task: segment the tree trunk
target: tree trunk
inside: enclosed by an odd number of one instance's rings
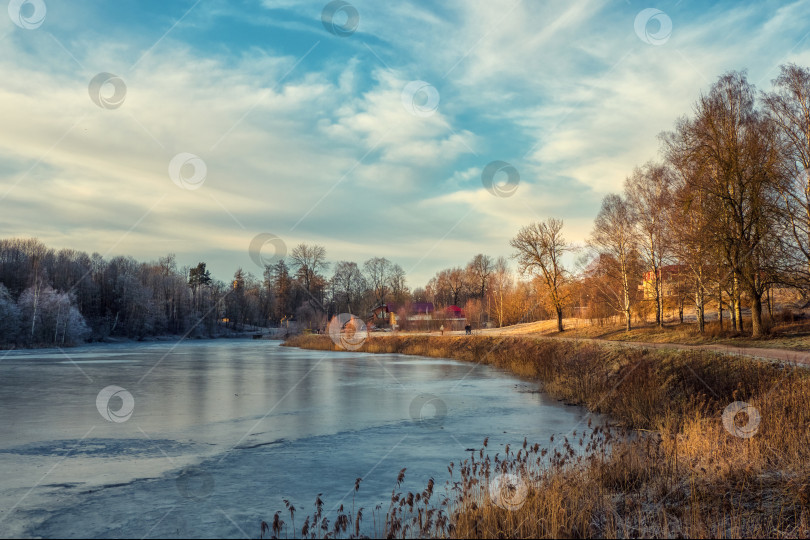
[[[556,306],[557,322],[558,332],[562,332],[564,331],[563,322],[563,318],[562,307],[560,306]]]
[[[732,304],[732,311],[733,331],[742,332],[743,328],[740,298],[739,285],[738,279],[735,272],[732,282],[732,292],[731,296]]]
[[[752,328],[752,338],[760,338],[764,334],[762,322],[762,301],[761,294],[753,287],[751,287],[749,292],[751,296],[751,306]]]
[[[623,307],[626,315],[626,329],[629,333],[631,329],[630,294],[628,274],[628,267],[626,255],[623,255],[621,259],[622,279],[623,283],[624,303]]]
[[[660,323],[660,327],[663,327],[665,319],[664,315],[665,305],[665,301],[663,285],[663,278],[659,282],[659,291],[660,303],[659,308]]]
[[[742,312],[741,295],[738,291],[736,295],[735,302],[735,310],[739,332],[743,332],[744,330],[743,317]]]
[[[54,343],[58,343],[58,333],[59,321],[61,313],[61,305],[57,304],[57,311],[54,332],[54,336],[53,341]]]
[[[39,286],[35,284],[34,299],[34,303],[32,317],[31,333],[32,343],[35,335],[35,327],[37,315],[38,306],[39,302]]]
[[[722,293],[722,289],[718,286],[718,319],[721,333],[723,329],[723,308]]]
[[[705,330],[705,319],[704,300],[704,296],[702,286],[699,280],[696,285],[695,301],[696,307],[696,314],[699,331],[702,335]]]
[[[655,294],[656,316],[656,324],[659,328],[663,326],[662,307],[661,282],[661,277],[657,268],[654,268],[654,280]]]
[[[767,305],[770,322],[773,323],[773,306],[771,292],[771,287],[770,284],[767,288]]]

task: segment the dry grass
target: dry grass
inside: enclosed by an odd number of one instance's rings
[[[630,332],[626,332],[623,324],[592,325],[576,319],[566,319],[566,331],[562,333],[556,332],[556,323],[549,321],[534,323],[523,332],[517,332],[518,327],[509,327],[509,333],[538,334],[551,337],[586,338],[620,341],[696,345],[717,344],[741,347],[773,348],[795,350],[810,350],[810,320],[786,321],[769,322],[766,316],[767,335],[761,338],[755,339],[730,329],[730,321],[726,320],[722,329],[717,321],[706,322],[704,334],[699,333],[695,323],[668,323],[662,329],[652,324],[636,325]],[[744,320],[745,328],[750,331],[750,319]]]
[[[544,537],[808,537],[810,530],[810,380],[807,372],[707,352],[619,349],[610,345],[509,337],[375,337],[366,341],[363,351],[423,355],[489,364],[541,383],[549,394],[609,415],[622,428],[589,430],[561,446],[548,443],[527,445],[504,456],[488,456],[485,445],[456,469],[450,497],[439,501],[421,494],[393,492],[390,510],[379,520],[377,534],[390,537],[418,536],[492,538]],[[759,411],[762,421],[752,438],[735,437],[724,428],[720,415],[733,401],[744,401]],[[506,495],[521,498],[513,511],[495,505],[490,492],[495,478],[506,473],[526,487]],[[287,344],[322,349],[335,348],[327,336],[308,336],[293,339]],[[333,536],[353,535],[350,515],[342,532],[329,530]],[[736,422],[745,423],[745,414],[739,414]]]

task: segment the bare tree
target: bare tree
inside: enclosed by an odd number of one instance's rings
[[[384,304],[391,290],[391,274],[393,265],[387,258],[375,257],[364,262],[364,272],[368,285],[371,289],[377,305]]]
[[[625,198],[632,209],[639,232],[639,240],[640,252],[648,270],[653,275],[654,296],[656,312],[656,325],[663,327],[663,287],[661,269],[669,253],[668,232],[664,211],[670,203],[672,178],[671,171],[663,165],[650,162],[634,171],[625,181]]]
[[[450,293],[452,305],[458,306],[467,288],[468,283],[464,271],[459,267],[455,267],[446,271],[447,284]]]
[[[703,191],[689,189],[689,184],[694,182],[695,168],[691,167],[689,161],[675,161],[675,180],[672,191],[672,202],[664,210],[665,220],[673,240],[671,244],[673,252],[679,262],[688,268],[693,279],[694,300],[699,332],[703,333],[705,329],[706,294],[708,286],[711,265],[713,261],[714,250],[709,232],[713,213]],[[720,319],[722,322],[722,304],[719,308]]]
[[[324,311],[323,297],[326,280],[322,274],[330,266],[326,261],[326,251],[324,247],[319,245],[310,245],[302,243],[293,248],[290,259],[297,276],[297,282],[300,286],[304,297],[299,300],[299,305],[302,303],[310,306],[311,310],[318,311]]]
[[[507,260],[503,257],[499,257],[494,264],[494,269],[491,276],[490,295],[498,324],[498,327],[502,327],[505,319],[505,307],[506,299],[513,285],[513,278],[510,271]]]
[[[704,191],[708,203],[714,210],[711,233],[723,252],[730,270],[734,315],[738,328],[742,328],[741,298],[744,289],[751,300],[752,336],[762,336],[762,296],[768,285],[779,239],[774,233],[774,192],[780,181],[780,157],[773,123],[764,118],[755,108],[755,93],[744,73],[732,72],[720,77],[707,95],[701,96],[695,107],[695,118],[679,120],[675,134],[666,138],[670,153],[678,154],[691,161],[698,171],[688,189]]]
[[[793,64],[782,65],[779,77],[773,81],[774,89],[762,96],[766,111],[773,123],[777,126],[780,137],[780,147],[785,168],[784,178],[778,187],[779,193],[783,203],[782,207],[787,227],[787,234],[791,236],[800,260],[793,270],[800,278],[806,288],[810,280],[810,70]]]
[[[389,278],[392,298],[397,302],[402,302],[406,300],[408,293],[408,288],[406,284],[406,273],[399,264],[393,264]]]
[[[57,291],[48,285],[35,289],[34,285],[21,293],[18,303],[23,322],[27,325],[28,319],[36,320],[37,324],[32,326],[35,330],[26,340],[31,344],[72,344],[82,341],[87,335],[89,331],[84,319],[75,306],[75,302],[69,293]]]
[[[21,319],[20,310],[4,285],[0,282],[0,345],[14,345],[20,333],[21,323]]]
[[[326,260],[326,251],[323,246],[315,245],[310,245],[302,243],[293,248],[290,257],[298,275],[302,282],[307,292],[312,293],[314,284],[317,276],[329,266]]]
[[[614,292],[617,310],[625,316],[626,330],[630,331],[632,327],[631,312],[633,297],[632,292],[636,282],[635,276],[638,247],[638,233],[636,225],[636,219],[631,208],[621,196],[614,194],[609,194],[603,199],[601,209],[595,220],[594,227],[588,243],[599,255],[606,255],[615,261],[615,273],[614,277],[619,286]]]
[[[341,261],[335,264],[334,274],[331,280],[333,291],[333,298],[340,310],[342,306],[346,306],[347,312],[352,314],[352,306],[358,307],[357,303],[367,287],[366,281],[357,264],[353,262],[345,261]]]
[[[510,245],[518,251],[514,256],[518,261],[520,273],[527,272],[541,277],[544,283],[549,296],[550,302],[556,314],[558,331],[563,333],[563,309],[566,298],[562,290],[566,279],[566,271],[563,265],[562,258],[566,252],[570,251],[571,247],[562,235],[563,220],[550,218],[543,222],[536,222],[522,228],[514,238],[510,241]]]
[[[490,276],[494,270],[494,264],[492,258],[483,254],[476,254],[473,258],[467,265],[466,270],[469,276],[470,284],[478,297],[482,299],[486,296],[486,287]]]
[[[467,274],[460,266],[439,271],[428,283],[428,287],[434,295],[435,301],[444,306],[456,305],[457,306],[465,300],[469,286],[469,282]]]

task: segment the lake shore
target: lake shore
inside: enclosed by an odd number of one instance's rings
[[[502,508],[482,486],[490,481],[491,464],[468,468],[451,517],[443,532],[453,536],[494,537],[561,536],[604,537],[738,536],[801,537],[810,534],[810,467],[810,379],[806,371],[717,352],[619,348],[610,344],[498,336],[372,336],[359,347],[360,352],[395,353],[448,358],[498,367],[538,383],[550,396],[609,416],[636,436],[589,442],[584,459],[560,459],[540,469],[526,467],[530,452],[505,457],[491,470],[523,470],[529,489],[519,507]],[[286,345],[319,350],[340,350],[328,336],[298,336],[287,341]],[[395,511],[389,518],[393,532],[402,531],[403,523]],[[419,532],[441,537],[443,530],[423,530]]]

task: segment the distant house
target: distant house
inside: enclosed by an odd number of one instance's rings
[[[373,308],[370,316],[366,321],[369,326],[377,326],[389,324],[393,326],[397,324],[395,312],[392,305],[384,303]]]
[[[435,309],[433,302],[422,302],[410,303],[403,306],[392,302],[377,305],[372,310],[369,320],[380,322],[386,322],[391,320],[391,316],[398,317],[404,317],[408,320],[433,320]],[[390,323],[395,325],[395,322]]]
[[[684,265],[667,265],[659,268],[658,272],[662,285],[662,295],[665,297],[678,295],[686,285],[686,281],[688,278],[688,268]],[[644,300],[650,300],[655,298],[655,272],[649,271],[643,275],[643,282],[640,288],[643,292]]]
[[[435,310],[434,304],[431,302],[414,302],[409,305],[407,309],[407,316],[409,320],[432,320]]]
[[[383,321],[387,320],[389,312],[390,313],[388,304],[380,304],[372,309],[370,319]]]
[[[433,302],[414,302],[403,305],[390,302],[374,306],[366,321],[369,325],[399,327],[405,329],[432,330],[438,330],[440,326],[444,326],[446,330],[458,330],[463,329],[467,321],[465,311],[456,305],[452,305],[437,311]]]

